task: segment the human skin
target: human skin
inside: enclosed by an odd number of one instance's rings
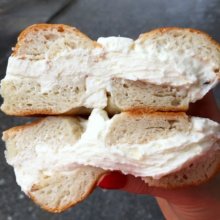
[[[99,181],[98,186],[105,189],[117,189],[125,191],[132,193],[141,194],[146,194],[151,195],[155,197],[166,219],[171,220],[203,220],[220,219],[220,174],[217,175],[208,182],[199,186],[194,186],[176,189],[166,189],[155,187],[150,187],[139,178],[135,178],[134,176],[130,175],[123,175],[122,173],[115,171],[107,174]],[[207,94],[202,101],[201,100],[196,103],[191,105],[188,114],[190,115],[204,117],[209,118],[220,123],[220,114],[216,103],[212,93]]]

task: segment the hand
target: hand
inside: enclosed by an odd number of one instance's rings
[[[220,219],[220,174],[207,183],[199,186],[189,187],[177,189],[166,189],[154,187],[150,187],[141,180],[141,178],[136,178],[131,175],[124,175],[119,172],[115,171],[107,174],[99,181],[98,186],[105,189],[118,189],[133,193],[142,194],[149,194],[156,197],[158,203],[166,219],[171,220],[205,220]],[[220,115],[216,104],[213,96],[210,92],[209,94],[205,96],[203,100],[191,105],[188,114],[195,116],[206,117],[216,121],[220,122]]]

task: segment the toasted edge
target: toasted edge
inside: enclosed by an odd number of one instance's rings
[[[220,43],[212,37],[207,33],[203,31],[196,29],[191,28],[173,27],[162,27],[160,28],[154,29],[148,32],[140,34],[138,38],[136,39],[139,40],[144,41],[153,36],[157,36],[156,35],[165,33],[173,31],[187,31],[188,33],[192,33],[196,34],[201,35],[206,38],[206,39],[211,45],[216,47],[219,53],[220,53]],[[220,70],[219,70],[215,72],[217,73],[216,74],[219,78],[220,81]]]
[[[42,204],[40,201],[38,201],[36,197],[30,192],[28,194],[29,197],[38,205],[43,209],[49,212],[55,213],[59,213],[63,212],[68,209],[76,205],[84,200],[94,191],[99,180],[107,171],[105,171],[103,170],[98,176],[97,178],[93,180],[93,182],[89,185],[91,186],[87,189],[87,193],[82,197],[79,200],[70,202],[70,203],[63,207],[57,208],[51,208],[47,206],[43,205]],[[99,169],[98,167],[97,169]]]
[[[214,154],[212,155],[212,159],[217,153],[217,157],[215,162],[214,160],[214,167],[213,169],[209,167],[209,172],[211,172],[206,175],[206,178],[200,179],[196,181],[187,182],[179,184],[178,183],[174,184],[172,180],[177,176],[182,174],[185,175],[185,174],[188,170],[191,171],[193,171],[189,169],[193,169],[194,172],[196,172],[198,168],[194,169],[189,166],[187,166],[184,168],[175,172],[168,174],[164,176],[157,180],[153,180],[155,181],[152,183],[148,183],[148,180],[144,180],[146,177],[144,177],[142,179],[145,183],[149,185],[149,187],[157,188],[170,189],[177,189],[186,188],[190,187],[197,186],[204,184],[208,182],[220,173],[220,150],[219,150]],[[207,152],[206,154],[201,157],[197,158],[195,160],[195,165],[199,164],[200,165],[204,164],[206,161],[202,157],[206,157],[210,152]],[[147,177],[147,178],[153,179],[151,177]]]
[[[84,40],[89,41],[93,44],[94,47],[100,47],[101,45],[95,41],[94,41],[91,39],[86,35],[78,30],[77,28],[69,26],[70,25],[60,24],[50,24],[42,23],[40,24],[34,24],[28,27],[21,32],[18,37],[18,40],[13,50],[12,56],[16,56],[20,47],[20,46],[26,38],[27,35],[32,32],[36,32],[40,30],[46,30],[50,28],[53,29],[57,29],[59,33],[60,32],[68,32],[72,33],[77,36]]]

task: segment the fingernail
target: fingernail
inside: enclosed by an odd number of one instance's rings
[[[106,189],[120,189],[124,187],[126,185],[127,179],[126,175],[125,175],[118,171],[115,171],[111,172],[102,177],[102,178],[97,185],[101,188]]]

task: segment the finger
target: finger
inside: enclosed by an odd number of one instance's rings
[[[97,185],[98,186],[101,188],[106,189],[111,189],[116,190],[118,189],[132,193],[141,194],[147,194],[148,192],[148,185],[144,183],[145,182],[140,179],[142,178],[135,178],[134,176],[130,175],[125,175],[118,171],[112,171],[114,172],[110,172],[102,177],[99,181]]]
[[[122,190],[127,192],[139,194],[149,194],[154,196],[166,198],[171,199],[174,197],[176,198],[177,194],[181,195],[184,194],[186,189],[167,189],[156,187],[149,187],[141,178],[132,176],[133,175],[125,175],[118,171],[114,171],[108,173],[101,178],[98,183],[97,186],[104,189],[118,190]]]
[[[140,179],[142,178],[137,178],[130,175],[128,175],[127,178],[126,184],[121,190],[132,193],[141,194],[147,194],[156,197],[163,198],[171,202],[179,203],[183,203],[187,200],[189,195],[195,195],[197,194],[193,187],[188,187],[176,189],[170,189],[159,187],[151,187],[142,180]]]
[[[135,177],[131,175],[125,175],[118,171],[112,171],[114,172],[110,172],[102,177],[98,183],[97,186],[104,189],[117,190],[122,190],[130,193],[141,194],[146,194],[166,199],[171,202],[173,202],[177,204],[184,204],[186,203],[193,204],[195,199],[197,200],[202,198],[206,192],[206,184],[202,186],[192,187],[187,187],[175,189],[170,189],[155,187],[149,187],[141,178]],[[213,180],[208,184],[211,184],[211,182],[216,182]],[[209,190],[210,192],[210,186],[209,188],[208,186]]]
[[[154,187],[150,187],[139,177],[135,177],[131,175],[125,175],[118,171],[114,171],[108,173],[101,178],[98,183],[97,186],[104,189],[118,190],[122,190],[130,193],[141,194],[150,194],[154,196],[166,197],[169,196],[170,192],[169,190],[161,188]]]
[[[107,189],[120,189],[122,188],[126,185],[127,179],[126,175],[123,175],[121,172],[117,171],[112,171],[114,172],[110,172],[101,177],[97,184],[100,188]]]

